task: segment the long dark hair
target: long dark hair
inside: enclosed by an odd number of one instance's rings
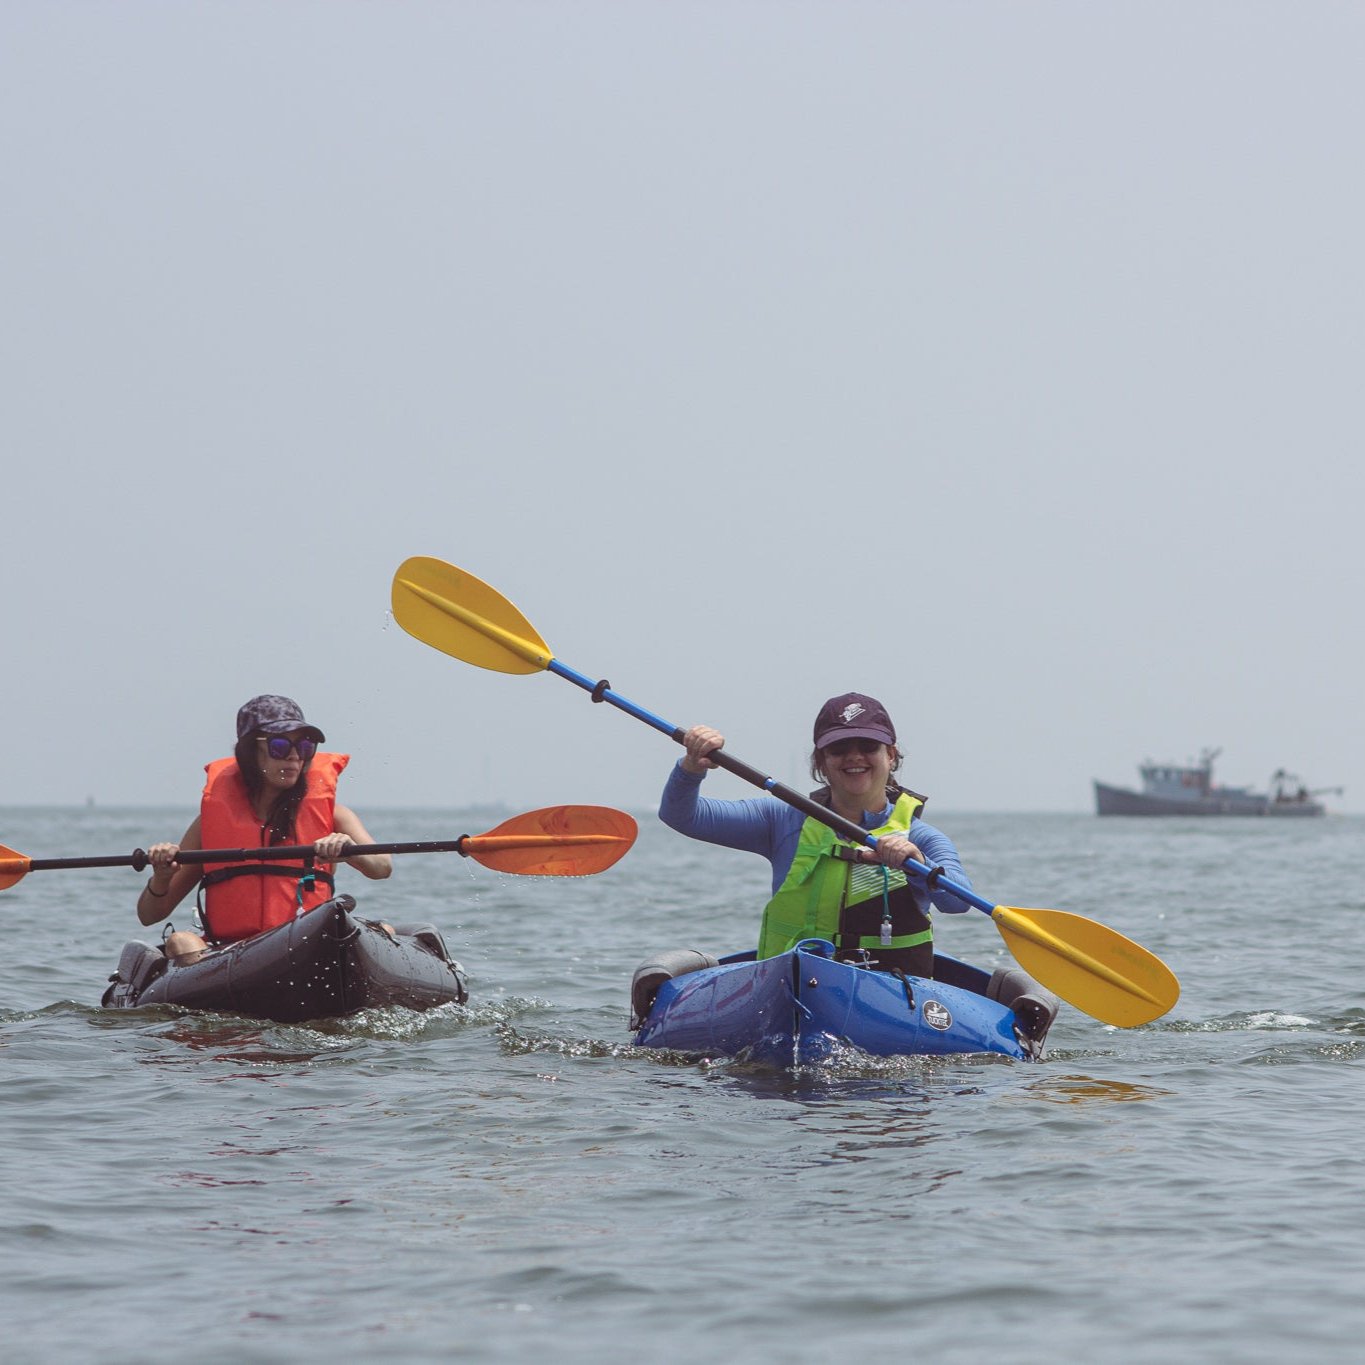
[[[298,782],[280,794],[267,812],[265,823],[269,833],[268,841],[269,845],[288,845],[293,843],[297,811],[307,792],[307,779],[311,764],[311,758],[304,763]],[[253,804],[264,786],[256,746],[257,739],[266,737],[254,732],[238,740],[234,750],[237,767]]]

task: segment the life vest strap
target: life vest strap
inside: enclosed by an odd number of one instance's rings
[[[206,887],[242,876],[278,876],[296,880],[308,876],[332,889],[335,885],[332,875],[324,871],[277,864],[240,864],[216,869],[205,874],[201,880],[201,885]]]
[[[203,894],[206,887],[243,876],[263,876],[287,877],[298,882],[296,901],[298,909],[302,910],[302,897],[305,884],[311,887],[314,882],[323,882],[331,892],[336,888],[331,874],[317,869],[310,865],[304,868],[277,864],[241,864],[219,868],[206,873],[202,876],[196,892],[196,915],[205,937],[214,942],[220,941],[212,929]]]
[[[840,843],[834,845],[830,851],[831,856],[839,860],[856,863],[863,861],[861,857],[862,845],[855,846]]]
[[[934,932],[932,928],[911,934],[892,937],[889,942],[883,942],[879,935],[863,935],[858,937],[856,943],[852,944],[844,941],[845,936],[841,935],[836,936],[836,947],[843,949],[853,947],[870,950],[893,948],[910,948],[932,941]]]

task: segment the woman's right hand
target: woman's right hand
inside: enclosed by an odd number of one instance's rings
[[[148,863],[152,870],[151,879],[159,890],[164,889],[169,883],[175,867],[180,844],[170,842],[154,844],[147,851]]]
[[[698,725],[688,730],[682,738],[686,753],[681,763],[684,770],[695,775],[703,774],[719,765],[709,758],[709,754],[723,747],[724,738],[721,733],[709,727]]]

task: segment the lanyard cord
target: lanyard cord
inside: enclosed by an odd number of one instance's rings
[[[312,891],[317,881],[317,873],[314,860],[314,856],[311,852],[307,858],[304,871],[299,877],[296,884],[296,915],[304,913],[303,897],[306,891]]]

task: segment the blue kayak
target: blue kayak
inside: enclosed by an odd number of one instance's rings
[[[738,1057],[781,1068],[817,1064],[841,1044],[878,1056],[994,1053],[1022,1060],[1037,1059],[1060,1002],[1017,967],[997,969],[993,974],[937,953],[933,979],[875,971],[869,964],[835,960],[834,944],[811,938],[785,953],[759,961],[752,951],[720,959],[692,950],[677,950],[653,956],[636,971],[631,989],[636,1045],[700,1054]]]

